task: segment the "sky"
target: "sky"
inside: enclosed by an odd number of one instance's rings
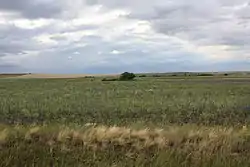
[[[118,73],[126,71],[133,72],[162,72],[185,71],[250,71],[250,2],[246,0],[211,0],[207,1],[195,0],[79,0],[0,0],[0,72],[63,73]]]

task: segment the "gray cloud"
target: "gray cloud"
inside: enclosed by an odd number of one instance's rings
[[[33,19],[38,18],[48,18],[56,16],[60,13],[62,9],[58,6],[56,1],[47,1],[48,3],[36,0],[1,0],[0,3],[0,10],[11,11],[16,12],[20,14],[24,17]]]
[[[180,38],[190,40],[195,43],[200,44],[199,42],[202,41],[209,45],[222,44],[232,46],[242,46],[249,45],[250,27],[250,6],[248,0],[214,0],[203,2],[196,0],[187,1],[183,0],[169,1],[158,0],[145,3],[145,1],[121,1],[112,3],[111,1],[105,0],[101,0],[98,2],[110,7],[118,6],[122,8],[128,8],[132,10],[130,18],[136,18],[150,21],[156,31],[165,34],[179,37]],[[138,4],[142,4],[139,7]]]
[[[36,51],[44,48],[45,47],[33,40],[32,39],[33,35],[37,34],[36,33],[31,31],[24,31],[19,29],[13,28],[11,28],[6,31],[0,31],[0,37],[2,33],[2,37],[0,39],[0,57],[3,56],[10,54],[18,55],[19,53],[23,53],[27,51]]]
[[[4,73],[17,72],[27,72],[29,71],[24,68],[18,65],[9,63],[1,63],[0,61],[0,73]],[[0,60],[1,62],[1,57]]]

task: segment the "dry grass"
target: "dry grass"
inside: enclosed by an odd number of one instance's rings
[[[24,127],[20,126],[12,127],[0,126],[0,157],[3,157],[2,165],[7,166],[20,165],[20,163],[24,165],[37,165],[38,158],[40,166],[47,166],[52,163],[56,166],[113,166],[124,166],[128,163],[130,164],[126,166],[170,166],[193,166],[197,167],[206,166],[215,166],[216,162],[220,166],[234,167],[242,166],[242,164],[249,165],[247,158],[250,154],[250,143],[249,136],[250,132],[246,127],[239,129],[216,127],[198,127],[194,126],[174,127],[170,127],[162,129],[150,129],[146,128],[138,129],[133,128],[112,126],[112,127],[89,124],[84,127],[77,128],[48,126],[36,126]]]
[[[250,133],[250,132],[245,126],[241,129],[224,128],[188,127],[172,127],[164,129],[135,129],[124,127],[119,127],[115,126],[111,127],[103,126],[88,126],[77,129],[72,129],[67,127],[51,128],[45,126],[24,128],[23,127],[15,128],[15,133],[7,133],[11,130],[8,128],[2,128],[0,131],[0,145],[4,146],[8,141],[8,139],[15,138],[17,134],[22,141],[35,141],[44,144],[60,144],[85,146],[94,149],[107,149],[111,147],[122,148],[126,150],[134,150],[163,149],[172,149],[186,152],[190,152],[193,154],[200,154],[206,152],[206,154],[213,154],[219,151],[228,154],[234,155],[243,153],[250,148],[245,147],[245,140]],[[244,147],[244,149],[240,149]]]
[[[21,73],[19,74],[15,73],[17,74],[13,73],[5,73],[7,74],[3,73],[1,74],[0,72],[0,78],[8,78],[19,77],[23,77],[28,74],[22,73],[24,74]]]
[[[7,140],[9,134],[7,129],[4,129],[0,131],[0,147],[1,149],[1,145],[5,144]]]

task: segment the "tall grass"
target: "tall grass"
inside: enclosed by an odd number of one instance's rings
[[[232,81],[208,83],[204,80],[200,82],[193,80],[191,82],[184,79],[171,80],[162,78],[158,79],[148,77],[132,82],[103,82],[97,78],[67,79],[36,79],[14,80],[8,79],[0,80],[0,125],[0,166],[110,166],[114,167],[133,166],[149,166],[156,167],[161,166],[184,167],[245,167],[250,165],[249,155],[250,147],[248,126],[250,126],[250,85],[246,82],[237,83]]]
[[[1,150],[0,155],[0,166],[94,166],[170,166],[195,166],[199,167],[216,166],[238,167],[243,166],[249,166],[250,162],[248,158],[250,146],[249,139],[250,131],[246,129],[218,128],[194,127],[169,127],[165,129],[135,129],[128,127],[118,127],[96,126],[72,128],[63,126],[30,126],[26,127],[18,126],[14,127],[2,126],[0,130],[0,146]]]

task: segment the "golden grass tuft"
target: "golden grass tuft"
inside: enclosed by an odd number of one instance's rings
[[[39,134],[38,133],[41,128],[39,127],[33,127],[29,129],[26,133],[24,137],[26,140],[32,140],[32,138],[37,137],[39,137]]]
[[[8,129],[4,129],[0,131],[0,147],[3,143],[4,145],[7,141],[7,140],[9,133]]]
[[[39,142],[39,144],[44,144],[49,146],[60,145],[63,151],[66,151],[73,147],[88,148],[95,150],[112,149],[120,149],[127,150],[128,154],[132,150],[138,151],[143,150],[173,150],[187,153],[191,153],[193,157],[198,157],[203,154],[209,155],[212,157],[213,154],[221,153],[231,155],[246,153],[246,150],[250,149],[246,146],[250,145],[249,141],[246,139],[249,135],[249,131],[245,129],[243,134],[242,129],[238,130],[230,128],[208,128],[204,127],[196,128],[172,127],[165,129],[151,129],[147,128],[138,130],[125,127],[109,126],[93,126],[76,129],[67,127],[50,129],[47,127],[32,126],[34,127],[27,128],[24,132],[24,128],[13,128],[15,132],[22,133],[21,138],[25,141]],[[11,129],[4,128],[0,133],[0,143],[5,144],[8,140]]]

